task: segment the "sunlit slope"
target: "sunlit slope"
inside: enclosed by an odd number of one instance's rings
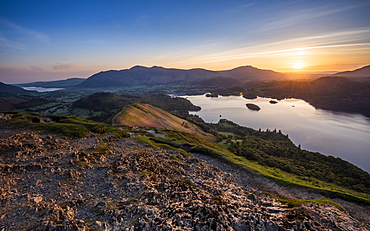
[[[183,131],[197,135],[203,138],[207,138],[214,137],[210,134],[206,133],[200,128],[194,124],[186,120],[182,119],[167,112],[161,109],[148,104],[137,103],[128,106],[114,118],[114,124],[121,125],[126,125],[134,127],[149,127],[170,129]]]

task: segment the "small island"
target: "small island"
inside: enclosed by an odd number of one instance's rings
[[[259,106],[251,103],[247,103],[246,106],[249,108],[247,109],[258,111],[261,109]]]
[[[205,97],[217,98],[218,96],[218,94],[214,93],[209,93],[205,95],[207,96]]]
[[[270,100],[269,103],[272,104],[277,104],[278,102],[274,100]]]

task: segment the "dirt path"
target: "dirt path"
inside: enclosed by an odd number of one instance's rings
[[[123,109],[113,117],[112,122],[112,126],[115,125],[115,122],[114,122],[118,115],[121,115],[119,114],[123,113],[124,109],[125,111],[126,106],[124,107],[123,108]]]

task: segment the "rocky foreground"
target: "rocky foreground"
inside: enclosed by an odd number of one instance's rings
[[[38,133],[34,131],[20,131],[12,129],[0,128],[0,230],[370,230],[369,223],[361,222],[348,214],[331,205],[306,204],[298,207],[290,208],[266,194],[239,185],[232,175],[193,156],[184,156],[175,150],[154,149],[132,138],[128,138],[119,140],[110,135],[98,136],[94,135],[80,139],[69,139],[54,135]]]

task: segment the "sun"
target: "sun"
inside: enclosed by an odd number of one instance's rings
[[[296,69],[301,69],[305,67],[306,65],[302,62],[296,62],[293,64],[293,68]]]

